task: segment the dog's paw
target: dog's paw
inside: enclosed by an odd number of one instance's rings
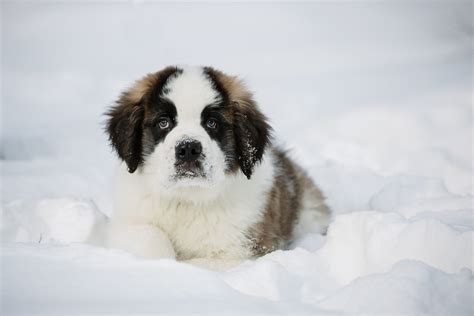
[[[147,258],[168,258],[172,259],[176,258],[176,255],[172,245],[167,235],[160,229],[151,225],[125,225],[110,223],[107,236],[107,245],[112,248],[120,248],[140,257]]]
[[[187,263],[203,268],[216,271],[225,271],[235,267],[241,263],[243,259],[218,259],[198,258],[195,258],[191,259],[182,261],[186,263]]]

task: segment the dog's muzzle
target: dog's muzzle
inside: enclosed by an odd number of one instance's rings
[[[202,168],[201,161],[203,157],[202,150],[202,146],[200,142],[192,139],[187,139],[180,142],[176,145],[175,150],[176,164],[175,162],[176,172],[176,176],[180,178],[187,177],[185,178],[204,177],[205,175]]]
[[[201,143],[195,140],[188,140],[180,142],[176,147],[175,150],[176,161],[179,162],[189,162],[198,160],[201,155],[202,151],[202,147]]]

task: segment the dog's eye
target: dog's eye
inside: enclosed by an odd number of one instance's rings
[[[160,120],[158,122],[158,126],[162,129],[167,129],[171,126],[171,122],[169,118],[160,118]]]
[[[207,120],[206,125],[208,128],[212,129],[216,129],[217,127],[217,121],[213,118],[211,118]]]

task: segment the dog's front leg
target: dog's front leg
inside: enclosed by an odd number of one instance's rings
[[[194,258],[192,259],[184,260],[183,262],[187,263],[203,268],[216,271],[224,271],[228,270],[237,266],[245,260],[241,259],[226,259],[204,258]]]
[[[146,258],[168,258],[172,259],[176,258],[175,252],[168,236],[159,228],[150,224],[134,224],[121,222],[112,220],[109,224],[106,242],[108,247],[123,249],[135,255]]]

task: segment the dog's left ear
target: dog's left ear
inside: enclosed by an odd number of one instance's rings
[[[247,178],[251,178],[255,164],[261,161],[265,150],[269,146],[271,135],[271,128],[267,121],[267,119],[260,111],[250,92],[246,87],[243,81],[236,77],[228,75],[211,67],[205,67],[205,72],[211,79],[214,83],[217,90],[221,92],[224,97],[225,102],[229,104],[233,110],[233,126],[236,151],[237,158],[240,168]]]
[[[248,179],[250,179],[253,172],[253,169],[256,163],[260,162],[263,156],[264,152],[270,141],[270,134],[271,128],[267,121],[267,119],[258,108],[254,101],[250,98],[243,100],[239,100],[233,101],[235,106],[234,117],[234,130],[237,158],[241,169]]]

